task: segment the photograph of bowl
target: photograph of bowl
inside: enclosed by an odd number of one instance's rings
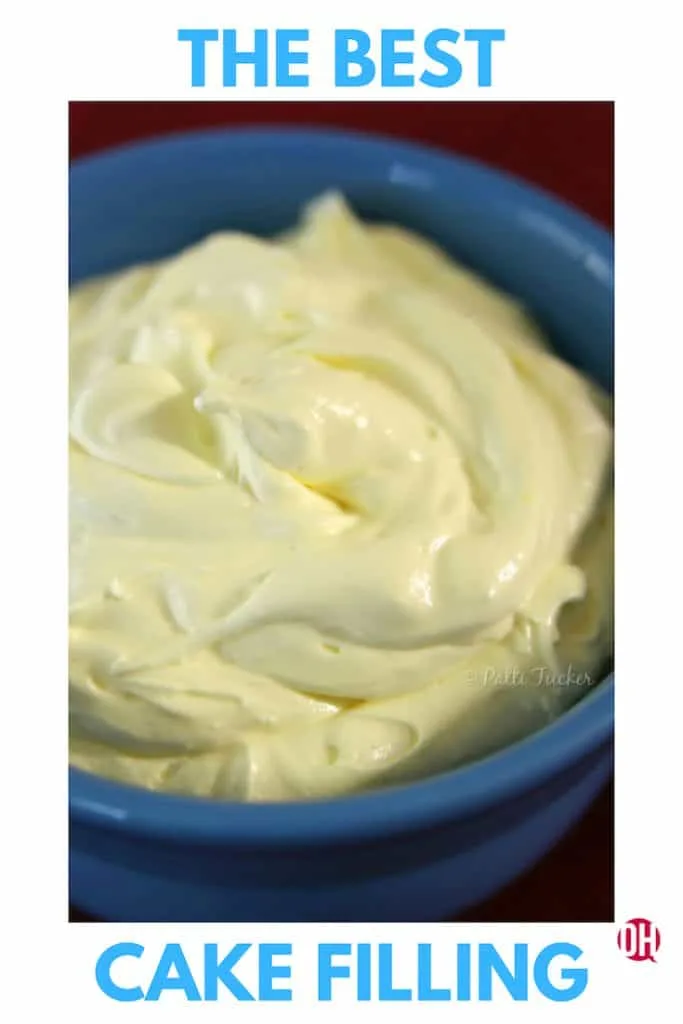
[[[107,721],[111,743],[98,746],[81,724],[111,705],[109,695],[76,685],[71,703],[74,762],[70,770],[70,886],[72,903],[97,917],[118,921],[439,920],[480,902],[534,864],[577,821],[608,780],[612,769],[613,683],[608,649],[589,665],[567,656],[548,690],[560,696],[552,712],[517,730],[510,716],[519,699],[505,683],[505,729],[456,755],[448,731],[431,766],[412,774],[389,770],[379,786],[349,784],[358,767],[344,771],[344,745],[326,735],[324,773],[303,740],[289,748],[287,766],[269,748],[258,765],[251,799],[236,768],[218,787],[165,768],[166,785],[137,784],[129,760],[108,756],[123,726],[117,709]],[[76,303],[71,336],[88,335],[88,282],[142,266],[177,268],[179,253],[203,253],[204,240],[238,232],[242,239],[286,239],[274,255],[243,241],[233,255],[235,273],[279,282],[289,245],[307,253],[316,274],[328,274],[335,315],[343,320],[357,279],[363,294],[387,269],[367,262],[366,235],[384,224],[427,240],[463,268],[463,295],[469,295],[469,272],[526,309],[568,370],[560,382],[549,371],[542,379],[573,412],[588,399],[577,383],[589,378],[606,395],[613,386],[613,257],[611,236],[590,219],[535,187],[465,158],[416,144],[345,131],[262,127],[192,132],[127,145],[73,162],[70,173],[70,283],[74,296],[85,295],[83,321]],[[368,690],[347,691],[367,662],[356,656],[370,622],[385,648],[407,647],[412,621],[396,613],[400,560],[389,555],[373,577],[369,558],[358,561],[371,583],[360,585],[347,547],[341,568],[314,551],[319,573],[297,562],[298,608],[313,607],[317,662],[301,638],[272,631],[293,614],[282,612],[276,585],[252,645],[221,632],[233,660],[270,678],[296,647],[300,701],[311,701],[322,656],[353,648],[352,671],[336,656],[322,696],[356,725],[349,745],[360,751],[358,709],[343,702],[367,704]],[[320,450],[329,463],[328,431],[313,451],[300,447],[288,401],[308,388],[337,387],[341,357],[323,320],[316,325],[315,369],[302,366],[293,312],[273,327],[289,344],[283,387],[269,378],[267,418],[260,414],[253,365],[225,375],[249,384],[240,397],[239,430],[310,493],[310,515],[323,516],[337,542],[352,513],[374,508],[375,491],[331,490],[314,457]],[[115,399],[144,404],[140,382],[149,376],[150,356],[136,356],[127,383],[102,349],[96,363],[72,358],[72,431],[83,450],[135,469],[146,454],[160,474],[164,451],[138,445]],[[500,451],[522,449],[554,450],[545,419],[521,422],[537,408],[528,397],[500,427]],[[498,392],[494,353],[484,393],[467,380],[468,348],[453,363],[470,406],[508,393],[505,372]],[[594,480],[602,475],[609,440],[597,415],[582,422],[582,453],[595,461]],[[406,249],[410,272],[398,281],[396,301],[422,334],[437,310],[407,306],[413,274],[426,274],[427,254],[415,270]],[[441,377],[411,367],[406,377],[430,408],[438,407]],[[390,663],[380,701],[406,699],[390,688],[413,671],[401,650]],[[390,454],[407,482],[414,425],[400,414],[407,428]],[[541,357],[533,346],[506,353],[528,383]],[[550,515],[548,504],[526,494],[518,529]],[[478,644],[497,644],[501,605],[496,621],[469,623]],[[342,236],[348,273],[342,273],[319,241]],[[565,520],[578,530],[578,491],[564,481]],[[273,481],[259,476],[245,456],[238,470],[253,494]],[[374,596],[391,572],[382,614],[372,601],[363,617],[363,594]],[[371,292],[373,329],[385,329],[390,315]],[[420,482],[410,487],[419,519],[432,492]],[[304,211],[320,197],[308,233],[291,236]],[[440,486],[434,502],[453,512],[460,493]],[[575,574],[558,574],[569,601],[581,598]],[[366,399],[379,421],[386,390],[381,382]],[[226,394],[205,392],[204,409],[222,411]],[[336,451],[348,461],[354,442],[343,432]],[[400,741],[375,739],[369,742],[374,755]],[[145,715],[136,711],[136,737],[146,741]],[[414,448],[415,480],[422,481],[423,452]],[[206,505],[201,544],[215,522]],[[557,460],[548,459],[541,477],[548,486]],[[83,633],[93,622],[90,610],[75,624]],[[187,269],[177,288],[194,287],[191,267]],[[239,318],[244,312],[231,306],[219,315]],[[417,632],[415,646],[424,651],[426,633]],[[534,708],[547,696],[537,685]],[[320,716],[321,693],[315,692],[315,715]],[[463,563],[453,579],[468,579]],[[382,444],[397,440],[387,428]],[[449,472],[427,478],[449,481]],[[84,500],[74,469],[79,504]],[[134,612],[143,622],[144,602]]]

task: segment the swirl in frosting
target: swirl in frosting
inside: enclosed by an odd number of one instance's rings
[[[543,725],[583,693],[611,652],[612,563],[611,430],[609,403],[594,385],[548,350],[541,333],[520,308],[428,243],[399,228],[362,224],[338,196],[325,196],[309,207],[298,230],[272,241],[235,233],[219,233],[174,258],[86,283],[72,290],[70,302],[70,761],[81,768],[135,785],[216,798],[262,801],[327,797],[436,772],[490,752]]]

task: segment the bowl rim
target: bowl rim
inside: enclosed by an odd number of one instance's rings
[[[501,169],[478,158],[445,148],[435,143],[404,138],[387,133],[358,129],[325,127],[315,124],[265,122],[253,125],[220,126],[161,131],[142,137],[129,139],[105,148],[93,150],[69,160],[69,177],[135,156],[176,149],[181,152],[189,145],[217,144],[284,147],[314,144],[319,147],[341,151],[348,161],[347,146],[357,146],[380,157],[412,157],[427,164],[432,172],[457,170],[478,176],[481,181],[495,187],[504,187],[509,197],[530,199],[537,209],[548,203],[554,212],[564,211],[568,219],[564,226],[586,236],[599,247],[606,245],[611,259],[613,255],[613,234],[601,223],[578,207],[543,186],[510,171]]]
[[[614,676],[612,672],[554,722],[484,758],[425,779],[332,798],[280,803],[242,803],[148,791],[69,767],[69,811],[72,824],[175,841],[201,841],[208,844],[301,846],[306,843],[345,843],[436,826],[442,822],[471,816],[529,789],[535,789],[611,740],[614,724]],[[614,272],[612,235],[584,213],[536,185],[471,158],[425,144],[376,133],[309,127],[258,126],[164,133],[90,153],[71,162],[69,178],[151,152],[208,145],[290,147],[315,145],[320,149],[342,150],[344,160],[350,160],[350,145],[381,158],[418,160],[427,170],[441,174],[464,172],[511,203],[523,202],[526,208],[551,217],[563,230],[595,250]]]

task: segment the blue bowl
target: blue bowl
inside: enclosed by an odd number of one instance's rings
[[[282,805],[244,805],[154,794],[70,770],[70,881],[72,902],[96,916],[117,921],[183,921],[440,920],[489,896],[536,862],[579,818],[611,774],[613,747],[613,676],[608,677],[555,724],[477,763],[418,783],[331,801]],[[613,248],[610,236],[583,215],[534,188],[467,160],[415,145],[349,133],[289,130],[242,130],[187,134],[120,148],[74,163],[70,177],[70,272],[72,281],[172,254],[214,230],[229,228],[269,234],[291,226],[305,202],[331,186],[342,191],[362,215],[403,224],[433,238],[452,254],[525,302],[563,355],[611,390],[613,369]]]

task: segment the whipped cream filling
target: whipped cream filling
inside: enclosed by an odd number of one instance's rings
[[[264,801],[326,797],[429,774],[481,756],[545,724],[586,692],[612,651],[612,434],[609,403],[595,386],[551,352],[539,330],[517,305],[405,229],[361,224],[337,195],[312,203],[296,230],[274,241],[221,233],[168,260],[95,280],[73,289],[70,300],[70,754],[73,765],[143,787],[228,799]]]

